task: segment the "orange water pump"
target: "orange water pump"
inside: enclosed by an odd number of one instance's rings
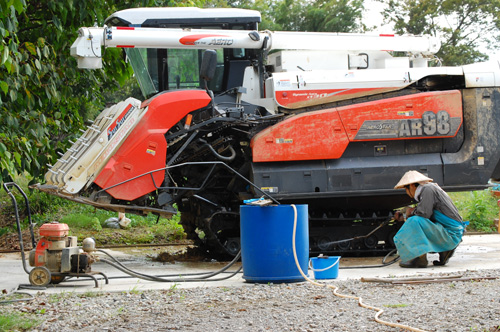
[[[95,249],[95,242],[90,238],[83,240],[87,244],[84,250],[77,246],[77,237],[73,236],[68,236],[69,232],[69,228],[67,224],[55,222],[51,222],[42,225],[39,230],[40,238],[35,249],[32,250],[29,255],[29,262],[30,266],[34,266],[29,275],[31,285],[44,286],[49,283],[56,284],[64,280],[69,274],[73,274],[77,275],[91,273],[91,264],[96,260],[92,254]]]
[[[104,277],[107,285],[108,279],[103,273],[91,271],[91,264],[97,260],[97,256],[93,254],[96,250],[95,245],[95,241],[91,238],[83,239],[81,247],[77,245],[77,236],[69,236],[69,228],[67,224],[63,223],[53,222],[44,224],[40,227],[39,232],[40,238],[38,242],[34,238],[33,225],[30,212],[29,203],[26,195],[18,185],[14,183],[4,183],[4,188],[11,198],[13,203],[15,212],[21,252],[24,270],[29,274],[29,280],[32,286],[46,286],[50,284],[57,284],[63,281],[67,277],[87,277],[94,280],[96,287],[98,287],[98,283],[94,275],[98,274]],[[19,214],[16,199],[9,189],[9,187],[15,187],[24,197],[27,210],[30,231],[33,248],[29,254],[29,265],[35,267],[30,271],[26,266]]]

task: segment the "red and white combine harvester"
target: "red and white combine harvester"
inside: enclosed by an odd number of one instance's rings
[[[123,48],[144,96],[144,101],[131,98],[104,110],[86,131],[46,174],[46,184],[38,186],[41,190],[101,208],[128,213],[152,213],[165,216],[175,213],[174,204],[181,213],[182,224],[190,237],[197,237],[200,230],[205,233],[204,242],[214,252],[236,254],[239,249],[239,206],[243,200],[265,196],[281,203],[308,204],[311,253],[335,253],[380,252],[393,248],[392,238],[399,226],[390,224],[359,240],[331,243],[369,233],[390,216],[393,210],[409,203],[406,193],[392,188],[406,171],[414,169],[426,174],[447,191],[484,189],[490,179],[500,180],[500,69],[498,61],[454,67],[440,66],[434,57],[440,46],[437,39],[426,36],[415,36],[257,31],[261,16],[257,11],[234,9],[163,8],[139,8],[116,12],[107,19],[104,27],[83,27],[70,50],[81,68],[101,68],[104,49],[111,47]]]

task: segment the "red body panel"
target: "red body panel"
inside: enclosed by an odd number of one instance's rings
[[[322,111],[310,112],[291,117],[271,127],[267,128],[259,133],[252,139],[251,144],[254,162],[303,160],[340,158],[348,144],[348,139],[343,128],[338,112],[334,110],[324,110]]]
[[[190,112],[207,106],[211,100],[207,93],[202,90],[191,90],[187,91],[174,91],[161,94],[151,100],[145,114],[117,151],[111,158],[94,182],[102,188],[107,188],[122,182],[154,170],[164,168],[166,163],[167,144],[164,136],[167,131]],[[165,177],[165,171],[153,172],[154,184],[150,175],[143,176],[107,190],[115,199],[133,200],[155,190],[155,184],[160,187]]]
[[[448,137],[455,137],[462,123],[462,103],[461,92],[451,91],[421,93],[348,106],[304,113],[291,117],[277,124],[262,131],[253,138],[251,144],[254,162],[331,159],[336,159],[341,157],[350,141],[356,141],[416,139]]]
[[[457,90],[431,92],[399,97],[337,108],[350,141],[362,141],[396,139],[413,139],[447,137],[455,137],[462,122],[462,102],[461,93]]]

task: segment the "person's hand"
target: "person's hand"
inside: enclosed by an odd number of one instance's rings
[[[406,215],[407,217],[412,216],[415,209],[416,208],[408,207],[406,209]]]
[[[404,220],[404,216],[403,212],[398,210],[398,211],[395,212],[394,216],[394,220],[402,222],[406,221]]]

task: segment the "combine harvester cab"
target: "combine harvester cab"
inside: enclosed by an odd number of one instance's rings
[[[199,229],[205,233],[204,243],[215,253],[237,254],[239,247],[239,206],[244,199],[266,196],[282,203],[308,204],[311,253],[352,254],[386,252],[394,247],[392,238],[400,225],[389,224],[359,241],[334,242],[368,234],[391,216],[394,209],[410,203],[404,191],[392,189],[404,172],[414,169],[426,174],[446,190],[469,190],[485,188],[489,179],[500,180],[500,67],[498,61],[457,67],[432,66],[440,42],[429,36],[409,36],[257,31],[260,13],[249,10],[181,8],[140,8],[117,12],[108,18],[104,28],[82,28],[71,50],[82,68],[101,68],[101,46],[124,48],[145,98],[144,102],[131,98],[104,111],[65,155],[52,167],[40,189],[80,202],[115,211],[164,215],[175,213],[174,202],[181,213],[181,221],[189,237],[197,238]],[[405,56],[396,57],[386,50],[392,50]]]

